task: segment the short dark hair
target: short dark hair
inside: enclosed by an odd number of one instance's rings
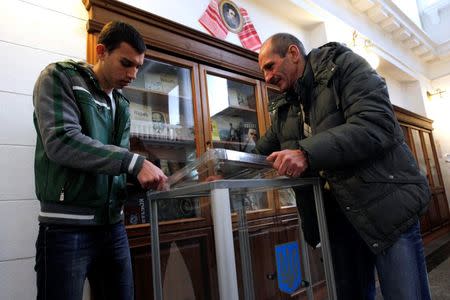
[[[140,54],[144,53],[146,49],[145,43],[142,37],[136,29],[130,25],[126,23],[118,21],[111,21],[106,24],[101,31],[98,37],[98,44],[103,44],[106,48],[109,53],[119,47],[122,42],[125,42],[131,46]]]
[[[293,44],[297,46],[299,49],[302,56],[305,58],[306,54],[304,46],[300,40],[294,36],[288,33],[277,33],[272,36],[267,40],[271,42],[271,49],[273,53],[277,54],[281,57],[285,57],[288,51],[289,46]]]

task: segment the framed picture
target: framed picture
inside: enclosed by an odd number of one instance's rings
[[[166,119],[164,113],[155,111],[153,111],[152,114],[152,122],[161,123],[166,123]]]
[[[229,0],[222,0],[219,4],[219,11],[223,22],[229,31],[233,32],[234,33],[238,33],[242,30],[243,24],[243,18],[241,14],[239,9],[236,4]]]

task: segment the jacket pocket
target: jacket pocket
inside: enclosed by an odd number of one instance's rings
[[[104,204],[108,197],[109,184],[107,175],[80,172],[73,170],[67,179],[64,186],[64,202],[80,205],[85,205],[91,207],[98,207]]]
[[[408,147],[405,143],[403,143],[398,145],[379,159],[370,164],[365,167],[361,168],[357,171],[357,175],[366,183],[382,183],[405,184],[413,183],[420,184],[426,183],[426,179],[420,173],[414,158]]]

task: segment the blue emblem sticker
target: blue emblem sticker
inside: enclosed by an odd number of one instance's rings
[[[301,269],[300,264],[299,247],[297,241],[293,241],[295,242],[291,242],[275,246],[275,251],[277,271],[278,286],[281,291],[286,293],[291,294],[299,288],[301,284],[302,280]]]

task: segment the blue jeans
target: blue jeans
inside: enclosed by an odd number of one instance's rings
[[[397,241],[389,248],[377,255],[373,254],[368,247],[345,217],[341,215],[340,217],[332,217],[328,225],[338,299],[345,300],[375,300],[375,268],[376,268],[384,300],[427,300],[431,299],[421,236],[418,221],[401,235]]]
[[[122,222],[113,225],[97,226],[79,226],[40,224],[38,237],[36,243],[36,262],[35,269],[37,273],[37,300],[82,300],[83,288],[86,278],[89,279],[93,299],[114,299],[129,300],[134,299],[133,282],[129,243],[124,226]]]

